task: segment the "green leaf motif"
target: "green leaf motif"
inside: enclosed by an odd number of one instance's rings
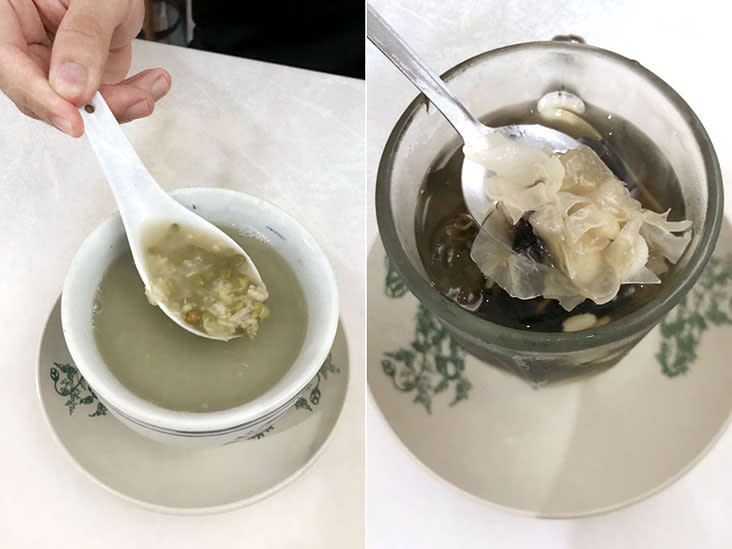
[[[103,403],[98,401],[98,398],[86,381],[72,364],[55,363],[51,368],[49,374],[51,379],[54,383],[54,388],[57,394],[68,399],[63,403],[69,409],[69,415],[73,414],[77,407],[82,406],[88,406],[96,404],[94,413],[88,414],[89,417],[96,417],[108,414],[107,410]]]
[[[393,298],[399,298],[407,293],[407,287],[402,278],[387,256],[385,259],[386,271],[385,292],[388,297]]]
[[[307,398],[303,397],[301,397],[296,401],[295,405],[295,409],[304,409],[309,411],[312,412],[313,410],[309,403]]]
[[[274,425],[272,425],[267,428],[261,432],[249,438],[252,439],[260,439],[265,437],[266,433],[270,432],[274,429]]]
[[[54,363],[49,373],[51,379],[54,383],[54,388],[57,394],[68,399],[63,403],[69,409],[69,415],[73,414],[79,406],[94,406],[94,411],[87,416],[96,417],[107,415],[107,409],[75,367],[69,364]],[[331,353],[329,354],[320,369],[315,378],[305,389],[306,396],[300,397],[295,404],[295,409],[304,409],[310,412],[321,402],[322,396],[320,385],[322,380],[326,380],[328,375],[335,375],[341,371],[333,362]],[[252,438],[257,439],[263,438],[265,434],[273,430],[275,426],[271,426]]]
[[[661,343],[656,356],[663,374],[671,378],[687,372],[689,367],[697,358],[697,351],[704,332],[711,326],[732,325],[732,254],[722,257],[712,257],[696,285],[660,323]],[[414,402],[423,406],[431,414],[432,396],[447,390],[451,382],[455,382],[455,396],[449,405],[454,405],[468,397],[472,385],[464,376],[464,352],[430,312],[420,304],[418,310],[415,337],[407,349],[384,353],[382,368],[385,374],[392,379],[395,387],[405,393],[415,392]],[[388,257],[385,257],[386,269],[385,294],[391,298],[399,298],[406,294],[408,288]],[[449,349],[444,349],[446,341]]]
[[[313,380],[306,386],[302,396],[298,398],[294,405],[294,409],[301,409],[309,412],[313,412],[315,407],[317,407],[321,401],[322,393],[320,386],[322,381],[326,381],[329,374],[338,374],[341,370],[333,363],[332,354],[329,353],[326,359]],[[252,439],[259,439],[264,438],[265,434],[271,432],[275,428],[274,424],[261,433],[249,438]]]
[[[427,412],[432,413],[433,397],[447,391],[453,386],[453,396],[448,405],[453,406],[468,398],[472,385],[465,376],[465,352],[449,334],[432,313],[419,303],[414,338],[406,348],[384,353],[381,365],[384,372],[392,381],[395,388],[401,392],[413,394],[413,402],[424,407]]]
[[[675,377],[688,371],[689,367],[697,358],[697,351],[704,332],[711,326],[732,325],[732,254],[723,258],[712,257],[701,276],[693,288],[667,316],[660,322],[661,343],[656,356],[663,374],[670,378]]]
[[[95,412],[89,415],[89,417],[97,417],[102,415],[106,415],[107,411],[106,407],[101,402],[97,402],[97,404]]]

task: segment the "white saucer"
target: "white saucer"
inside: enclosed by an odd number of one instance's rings
[[[465,492],[509,510],[540,517],[576,517],[608,511],[636,502],[669,485],[696,464],[720,437],[732,415],[732,370],[730,359],[732,328],[732,232],[726,222],[714,257],[689,295],[618,365],[593,377],[540,388],[477,360],[460,349],[451,348],[451,338],[435,318],[407,291],[398,274],[389,267],[380,240],[371,250],[368,261],[368,381],[371,392],[390,427],[412,455],[440,477]]]
[[[54,436],[76,465],[98,484],[123,498],[161,512],[199,514],[226,511],[255,502],[275,492],[299,476],[322,452],[340,415],[345,397],[348,378],[348,356],[345,337],[340,326],[329,358],[296,405],[274,425],[256,438],[216,448],[197,450],[168,447],[133,432],[108,413],[74,368],[63,337],[59,311],[60,299],[49,316],[40,344],[37,375],[37,389],[42,406]]]

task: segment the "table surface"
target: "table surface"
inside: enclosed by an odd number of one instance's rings
[[[6,431],[0,470],[0,547],[169,547],[178,549],[208,547],[337,547],[363,547],[364,527],[363,319],[364,267],[364,82],[356,80],[146,42],[136,42],[133,51],[133,71],[160,65],[170,70],[174,86],[150,118],[125,125],[125,130],[146,166],[163,187],[212,186],[236,189],[266,198],[292,214],[308,228],[325,249],[333,265],[339,288],[342,320],[349,347],[351,375],[343,415],[325,451],[306,473],[276,494],[249,507],[218,515],[188,517],[158,514],[125,502],[94,484],[74,467],[51,436],[37,400],[34,381],[38,343],[47,317],[60,292],[64,276],[76,250],[92,229],[117,208],[85,137],[77,141],[20,114],[5,96],[0,95],[0,235],[0,301],[5,322],[0,338],[3,360],[3,379],[0,412]]]
[[[409,548],[455,547],[568,548],[643,548],[732,547],[732,432],[728,432],[695,469],[669,488],[643,502],[606,515],[576,520],[547,520],[526,518],[500,511],[463,494],[415,462],[392,433],[370,395],[367,400],[367,533],[370,547]],[[548,39],[561,34],[579,34],[590,44],[616,51],[639,61],[674,87],[696,111],[714,142],[725,180],[732,180],[732,137],[727,130],[732,118],[729,108],[730,73],[722,68],[723,52],[730,52],[727,41],[729,13],[722,3],[701,1],[679,3],[667,1],[596,0],[592,2],[529,0],[514,3],[501,0],[460,0],[452,3],[438,0],[370,0],[373,5],[438,73],[477,53],[513,43]],[[371,44],[367,48],[367,180],[368,186],[367,241],[368,249],[378,236],[373,208],[373,194],[379,158],[391,128],[416,93],[410,84]],[[732,213],[731,189],[727,184],[727,215]]]

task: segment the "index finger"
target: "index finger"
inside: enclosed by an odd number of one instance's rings
[[[44,72],[26,53],[14,46],[0,45],[0,87],[22,112],[28,115],[33,115],[51,124],[63,132],[75,137],[81,136],[83,132],[83,122],[76,108],[70,103],[56,94],[51,88]]]
[[[0,87],[23,113],[42,119],[68,134],[77,137],[83,133],[83,123],[80,116],[72,104],[60,97],[51,89],[44,71],[28,54],[28,48],[15,12],[7,2],[0,1]]]

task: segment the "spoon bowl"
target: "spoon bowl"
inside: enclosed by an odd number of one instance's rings
[[[204,237],[209,241],[218,243],[225,249],[232,249],[245,258],[244,270],[247,277],[258,284],[262,284],[261,276],[249,256],[236,242],[217,227],[184,207],[162,190],[142,163],[102,96],[98,91],[90,102],[79,109],[85,125],[85,132],[103,170],[117,203],[135,265],[147,290],[151,290],[151,276],[144,257],[147,234],[156,227],[174,224]],[[173,313],[166,304],[158,302],[160,309],[178,325],[190,332],[206,338],[227,341],[241,334],[236,334],[230,337],[215,336],[198,329]]]
[[[466,146],[482,141],[490,133],[497,132],[514,141],[519,141],[523,145],[538,148],[547,148],[554,152],[564,152],[575,148],[581,144],[572,137],[557,130],[536,124],[514,125],[492,128],[481,123],[465,106],[439,76],[426,65],[403,39],[378,13],[372,6],[368,4],[367,15],[367,31],[369,40],[416,86],[445,117],[461,137]],[[466,158],[463,164],[461,182],[464,197],[468,211],[480,227],[497,203],[485,194],[484,185],[486,178],[492,176],[494,172],[478,163]]]
[[[484,189],[485,180],[495,174],[483,165],[470,159],[466,156],[463,161],[461,175],[461,183],[463,194],[467,208],[471,216],[482,226],[484,221],[495,207],[497,203],[488,196]],[[568,135],[553,129],[537,124],[506,125],[495,129],[484,126],[487,131],[495,131],[512,140],[520,140],[522,144],[540,149],[548,148],[554,153],[562,153],[575,148],[580,145],[578,141]]]

